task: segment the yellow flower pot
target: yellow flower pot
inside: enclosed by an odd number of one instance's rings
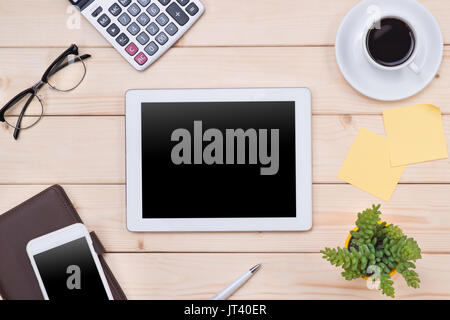
[[[351,233],[350,232],[346,240],[344,247],[345,248],[349,249],[349,244],[352,237]],[[389,274],[390,278],[391,277],[396,274],[397,270],[395,269],[393,269]],[[356,227],[352,230],[355,231],[355,232],[359,230],[359,229],[360,228]],[[363,277],[363,279],[367,280],[370,278],[368,277]],[[382,222],[380,221],[377,223],[381,224]],[[388,224],[385,225],[388,226]]]

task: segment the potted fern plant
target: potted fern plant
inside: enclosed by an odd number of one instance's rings
[[[421,259],[421,250],[415,240],[406,236],[399,227],[385,222],[381,222],[379,209],[380,205],[377,206],[373,205],[372,208],[367,209],[357,215],[356,228],[351,231],[344,248],[326,248],[320,251],[323,255],[323,258],[329,261],[333,265],[343,268],[342,276],[348,281],[359,278],[371,279],[379,284],[377,287],[384,294],[390,297],[394,298],[395,294],[391,277],[397,272],[403,276],[408,286],[418,289],[420,282],[419,276],[414,270],[416,260]]]

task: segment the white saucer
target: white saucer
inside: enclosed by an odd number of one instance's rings
[[[355,6],[345,17],[338,30],[335,48],[337,62],[345,79],[359,92],[373,99],[388,101],[398,100],[407,98],[421,91],[434,79],[442,60],[443,52],[443,38],[438,23],[429,11],[415,0],[364,0]],[[382,15],[401,15],[413,23],[420,41],[418,42],[416,63],[421,69],[420,75],[407,68],[396,71],[387,71],[378,69],[369,62],[364,54],[362,43],[364,28],[367,22],[369,8],[374,5],[380,8]]]

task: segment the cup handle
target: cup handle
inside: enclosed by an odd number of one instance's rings
[[[419,74],[420,74],[421,70],[418,65],[414,62],[411,62],[408,66],[414,73]]]

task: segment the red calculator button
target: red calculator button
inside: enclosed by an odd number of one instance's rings
[[[140,52],[135,58],[134,60],[140,65],[142,65],[146,63],[148,59],[146,55],[142,52]]]
[[[132,56],[136,54],[138,52],[138,48],[137,47],[134,43],[130,43],[126,48],[127,49],[125,49],[128,54]]]

